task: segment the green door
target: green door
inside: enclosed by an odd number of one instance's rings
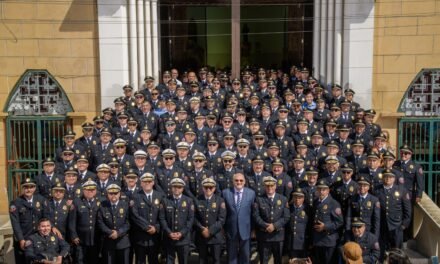
[[[34,177],[42,171],[42,160],[48,157],[54,157],[56,148],[62,145],[64,132],[71,126],[70,121],[64,116],[60,116],[56,117],[52,116],[49,117],[43,116],[32,117],[20,116],[7,117],[7,146],[8,174],[8,194],[10,200],[15,198],[19,193],[21,180],[27,177]]]
[[[414,149],[413,159],[423,167],[425,178],[425,192],[430,196],[432,200],[438,203],[440,202],[439,192],[440,186],[440,125],[440,118],[402,118],[399,122],[399,146],[406,144]]]

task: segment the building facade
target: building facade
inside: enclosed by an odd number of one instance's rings
[[[137,89],[147,75],[159,80],[162,71],[175,67],[181,70],[208,65],[223,69],[230,69],[236,76],[244,65],[256,65],[268,68],[288,68],[291,64],[307,66],[323,84],[338,83],[357,92],[355,98],[365,109],[374,108],[378,113],[378,121],[391,135],[391,143],[397,145],[399,121],[406,114],[399,111],[400,104],[413,80],[423,68],[440,68],[440,48],[437,44],[440,40],[440,5],[438,1],[345,0],[283,1],[244,1],[229,0],[204,1],[110,0],[65,0],[61,1],[4,1],[0,3],[1,20],[0,33],[0,104],[4,110],[0,124],[0,170],[5,175],[10,175],[12,168],[21,168],[13,154],[9,118],[15,114],[8,111],[12,98],[28,69],[42,70],[48,74],[47,80],[54,80],[71,106],[66,113],[68,123],[79,135],[82,122],[89,121],[105,107],[111,106],[114,98],[121,95],[123,85],[130,84]],[[8,209],[6,192],[0,192],[0,211],[5,213]],[[0,187],[10,191],[13,186],[7,176],[0,179]],[[41,116],[54,116],[54,112],[48,112]],[[32,120],[32,114],[26,116]]]

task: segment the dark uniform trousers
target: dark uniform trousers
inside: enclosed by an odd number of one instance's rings
[[[196,238],[196,242],[199,252],[199,263],[204,264],[209,262],[209,256],[211,256],[214,264],[220,264],[221,250],[225,241],[223,233],[221,232],[226,219],[226,209],[224,199],[214,194],[208,201],[204,195],[198,197],[195,203],[195,216]],[[208,228],[210,236],[207,239],[200,234],[204,228]]]
[[[285,226],[288,222],[290,216],[286,197],[275,192],[275,196],[272,199],[267,196],[257,197],[254,206],[253,216],[256,226],[256,235],[258,243],[258,250],[260,259],[260,263],[267,264],[269,261],[271,254],[273,255],[275,264],[282,264],[282,252],[285,233]],[[265,230],[269,224],[274,224],[275,230],[270,233]]]
[[[26,240],[37,230],[38,222],[41,218],[45,218],[49,217],[48,204],[47,200],[43,197],[34,193],[32,200],[32,203],[28,202],[25,197],[21,196],[12,201],[10,205],[10,212],[11,224],[13,229],[14,237],[14,254],[16,263],[25,263],[25,256],[24,252],[20,247],[19,241]]]
[[[314,207],[314,212],[312,226],[319,221],[324,223],[325,229],[319,233],[313,229],[312,234],[314,250],[314,256],[313,263],[324,263],[328,264],[335,263],[336,257],[334,253],[339,238],[338,229],[342,227],[343,223],[343,218],[340,204],[329,195],[329,196],[322,201],[315,200]]]
[[[304,204],[298,207],[294,205],[290,205],[290,214],[289,229],[290,233],[289,238],[289,258],[303,258],[307,256],[308,241],[309,225],[309,211]]]
[[[411,205],[410,196],[403,186],[393,185],[390,189],[386,189],[382,184],[376,192],[378,198],[381,206],[381,234],[380,238],[381,248],[381,255],[383,258],[384,251],[393,248],[402,248],[403,242],[403,230],[409,227],[411,220]]]
[[[164,198],[163,192],[153,191],[150,200],[145,194],[143,190],[141,190],[134,194],[132,199],[130,202],[130,217],[132,224],[131,240],[134,247],[137,264],[146,264],[146,257],[148,257],[148,264],[158,264],[158,259],[160,240],[160,224],[159,220],[160,206]],[[157,231],[153,234],[147,233],[149,226],[153,226]]]
[[[97,263],[100,255],[100,244],[99,235],[96,228],[97,213],[101,203],[96,197],[90,204],[84,197],[80,199],[75,199],[71,205],[68,218],[68,230],[70,239],[73,240],[79,237],[80,244],[74,247],[74,255],[75,263],[81,264],[84,263]]]
[[[118,201],[117,205],[112,205],[108,200],[103,202],[98,212],[97,219],[97,224],[102,233],[103,243],[103,253],[104,263],[113,264],[129,264],[129,259],[130,241],[128,236],[128,232],[130,228],[128,216],[129,214],[128,209],[128,205],[125,201],[121,200]],[[117,230],[118,236],[116,239],[109,238],[113,230]]]
[[[177,254],[179,264],[185,264],[188,262],[189,248],[191,241],[191,232],[194,219],[194,206],[191,198],[183,195],[178,199],[174,199],[172,195],[163,201],[160,213],[160,220],[161,226],[164,232],[164,245],[166,245],[167,264],[174,264],[175,260],[175,255]],[[169,235],[175,232],[180,232],[183,236],[178,240],[172,240]]]
[[[39,233],[34,233],[36,234],[31,235],[28,241],[26,246],[25,251],[26,260],[30,263],[39,263],[44,260],[52,260],[60,256],[66,257],[68,255],[70,248],[68,243],[64,240],[58,238],[55,234],[51,233],[47,236],[44,236]],[[23,262],[15,262],[18,263],[25,263]]]

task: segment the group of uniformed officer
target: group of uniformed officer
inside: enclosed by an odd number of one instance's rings
[[[235,173],[244,172],[247,187],[254,190],[257,196],[251,217],[261,263],[267,263],[271,255],[278,264],[285,253],[291,258],[306,258],[313,252],[313,261],[317,263],[336,263],[338,256],[337,247],[344,241],[355,241],[362,246],[365,263],[374,263],[383,256],[385,250],[392,247],[401,247],[404,239],[403,232],[411,223],[411,204],[420,200],[424,185],[422,168],[411,159],[414,150],[405,145],[401,147],[399,161],[387,145],[387,136],[374,121],[375,110],[363,110],[353,99],[354,91],[346,88],[343,97],[340,85],[323,88],[305,69],[294,69],[290,75],[258,69],[258,77],[248,70],[243,73],[242,78],[230,80],[221,72],[216,77],[205,69],[199,70],[199,80],[191,78],[182,82],[164,73],[163,79],[168,81],[154,87],[154,78],[147,77],[142,88],[134,93],[131,86],[123,86],[124,96],[114,99],[115,107],[105,109],[90,122],[82,124],[83,134],[78,139],[73,131],[66,131],[63,145],[56,149],[55,155],[44,160],[42,173],[22,182],[22,195],[11,202],[10,211],[15,241],[15,255],[17,263],[34,260],[25,253],[42,218],[48,218],[52,226],[50,235],[69,242],[74,263],[133,263],[159,263],[159,254],[169,263],[173,263],[176,255],[180,263],[186,263],[190,252],[197,251],[201,263],[207,263],[210,257],[218,264],[226,241],[222,230],[226,216],[225,204],[220,191],[233,187],[232,178]],[[34,253],[48,248],[33,247]]]

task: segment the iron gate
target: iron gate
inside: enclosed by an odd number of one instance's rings
[[[13,116],[6,119],[7,125],[7,142],[8,178],[8,192],[9,200],[13,199],[19,195],[21,180],[26,177],[34,177],[42,171],[42,160],[48,157],[54,157],[56,148],[62,145],[64,132],[71,126],[71,120],[64,116]]]
[[[425,178],[425,192],[430,196],[432,200],[439,204],[440,200],[440,184],[440,118],[403,118],[399,120],[399,146],[406,144],[414,149],[413,159],[419,163],[423,167]]]

